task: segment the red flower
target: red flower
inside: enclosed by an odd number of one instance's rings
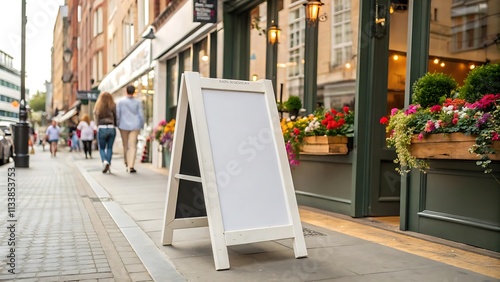
[[[384,118],[383,116],[380,120],[380,123],[386,125],[389,123],[389,119],[388,118],[384,116]]]
[[[452,124],[456,125],[458,123],[458,119],[457,117],[453,118],[452,123]]]
[[[328,130],[330,130],[334,129],[338,127],[338,125],[337,121],[333,120],[333,121],[328,122],[327,127]]]
[[[496,132],[492,132],[492,141],[496,141],[500,140],[499,134]]]
[[[294,128],[293,131],[295,135],[300,135],[300,129],[296,128]]]
[[[349,107],[348,106],[344,106],[343,109],[344,112],[347,113],[349,112]]]
[[[436,106],[432,106],[430,109],[430,112],[433,113],[439,113],[441,110],[442,109],[440,105],[434,105]]]

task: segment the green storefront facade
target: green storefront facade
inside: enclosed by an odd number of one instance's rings
[[[436,49],[430,37],[437,32],[431,22],[438,20],[442,10],[431,6],[431,0],[407,1],[381,0],[360,0],[351,14],[356,14],[359,28],[355,55],[357,62],[354,96],[355,124],[355,135],[352,148],[347,155],[338,156],[326,155],[300,155],[301,164],[292,171],[298,203],[355,217],[380,216],[400,216],[400,229],[413,231],[496,251],[500,251],[500,208],[500,184],[490,175],[486,175],[476,166],[474,161],[431,161],[431,169],[426,175],[415,170],[403,177],[397,173],[393,161],[396,156],[394,151],[385,146],[385,128],[379,124],[379,119],[390,111],[389,97],[398,97],[401,108],[411,103],[411,84],[435,66],[431,64]],[[266,31],[271,25],[271,20],[279,26],[287,25],[278,21],[278,14],[289,5],[298,5],[297,1],[277,1],[232,0],[219,2],[219,22],[205,33],[210,37],[209,54],[220,62],[210,66],[210,77],[247,80],[252,77],[251,68],[253,53],[251,46],[251,32],[254,18],[251,11],[266,2]],[[318,58],[317,37],[322,36],[314,26],[306,25],[305,29],[304,76],[302,96],[305,107],[309,113],[320,97],[316,70],[324,58]],[[391,22],[390,7],[404,7],[405,34],[407,38],[404,51],[394,46]],[[280,55],[276,46],[266,41],[265,52],[265,78],[273,80],[278,98],[279,88],[276,82],[278,59]],[[402,82],[404,88],[397,91],[391,90],[391,62],[389,58],[395,54],[404,55],[406,60]],[[167,102],[165,113],[168,119],[173,117],[168,104],[169,91],[168,81],[172,80],[169,59],[165,57]],[[466,1],[447,0],[449,6],[444,12],[468,11],[459,7]],[[500,163],[494,163],[494,176],[500,180]],[[485,58],[476,58],[476,62],[484,62]],[[456,67],[464,61],[455,60]],[[329,1],[332,6],[339,1]],[[222,48],[222,52],[215,51],[217,47]],[[325,10],[328,15],[332,10]]]

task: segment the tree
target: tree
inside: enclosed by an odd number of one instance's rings
[[[46,93],[44,92],[37,91],[37,93],[30,99],[28,103],[30,107],[33,112],[41,111],[43,112],[45,111],[45,107]]]

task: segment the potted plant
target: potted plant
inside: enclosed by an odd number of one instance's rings
[[[297,117],[298,117],[299,112],[302,107],[302,102],[299,96],[290,96],[287,101],[284,102],[284,106],[289,113],[290,118],[293,120]]]
[[[159,149],[161,156],[161,167],[168,167],[170,162],[170,153],[172,149],[173,138],[175,127],[175,119],[173,119],[167,123],[165,120],[160,121],[151,134],[150,138],[156,140],[160,144]]]
[[[443,103],[429,104],[425,107],[420,104],[412,104],[406,109],[392,109],[389,117],[382,117],[380,122],[386,125],[388,147],[395,148],[397,155],[395,162],[406,168],[403,172],[400,168],[400,173],[408,172],[412,167],[424,171],[429,168],[429,163],[426,159],[434,158],[441,159],[476,159],[478,165],[482,166],[486,172],[491,172],[490,164],[492,159],[500,159],[497,153],[500,128],[500,94],[485,94],[477,100],[472,103],[460,98],[446,98]],[[418,143],[432,142],[431,146],[425,146],[426,153],[422,153]],[[430,101],[430,99],[423,99],[419,101]],[[464,149],[459,149],[461,145],[465,145]],[[454,154],[455,150],[459,154]]]

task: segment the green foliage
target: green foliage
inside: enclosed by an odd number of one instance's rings
[[[450,76],[442,73],[431,73],[429,72],[422,77],[417,80],[413,85],[412,104],[419,104],[424,108],[438,104],[446,99],[452,97],[452,91],[456,90],[458,86],[457,82]]]
[[[30,99],[28,103],[31,110],[35,112],[40,111],[45,111],[45,107],[46,93],[37,91],[37,93]]]
[[[290,96],[287,101],[284,102],[284,104],[285,108],[289,111],[294,110],[300,110],[302,107],[302,102],[299,96]]]
[[[480,99],[486,94],[495,94],[500,93],[500,64],[489,64],[477,67],[469,72],[465,80],[464,79],[464,84],[460,89],[459,97],[471,103]]]

